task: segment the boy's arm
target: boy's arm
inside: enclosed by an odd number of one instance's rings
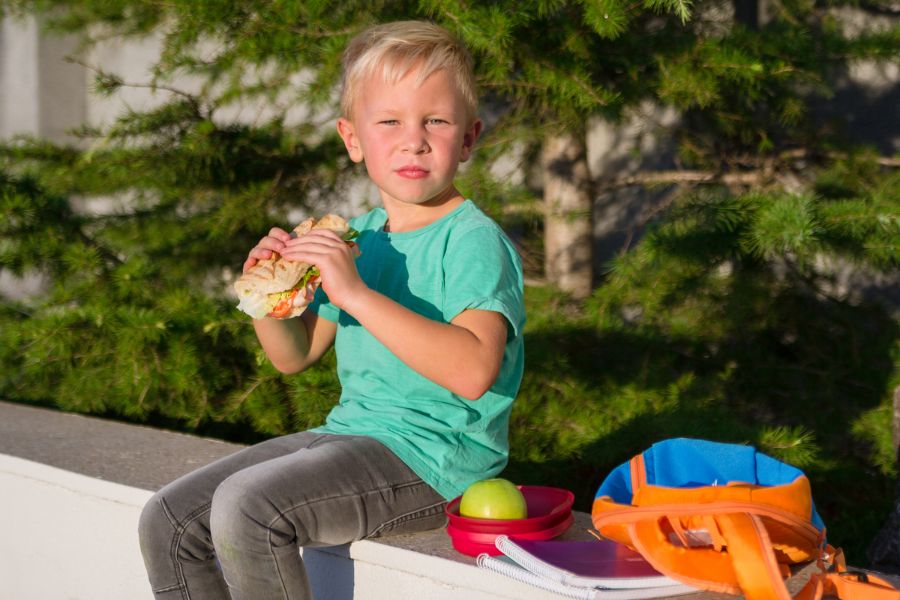
[[[312,311],[304,311],[299,318],[281,320],[269,318],[253,320],[255,332],[267,356],[275,368],[284,373],[295,373],[305,369],[317,361],[333,343],[336,332],[336,324],[325,319],[321,319]],[[272,229],[250,252],[243,266],[244,273],[259,261],[271,258],[275,252],[281,252],[291,238],[289,233],[277,227]]]
[[[499,312],[480,310],[464,310],[448,324],[432,320],[367,287],[356,270],[353,254],[339,237],[328,231],[314,231],[297,239],[286,242],[281,254],[291,260],[300,260],[317,265],[321,273],[322,287],[332,303],[353,317],[402,361],[424,377],[467,399],[478,399],[493,385],[501,365],[507,337],[507,320]]]
[[[494,384],[501,365],[507,336],[507,322],[505,317],[497,312],[481,310],[465,310],[452,320],[450,324],[435,321],[414,312],[378,292],[365,288],[345,302],[342,309],[354,318],[403,362],[421,375],[458,395],[470,400],[477,400]]]
[[[336,323],[320,318],[313,311],[306,310],[297,318],[281,320],[269,318],[252,320],[257,337],[267,356],[275,368],[284,374],[296,373],[304,370],[319,360],[332,344],[336,333]]]

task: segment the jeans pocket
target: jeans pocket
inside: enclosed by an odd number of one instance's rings
[[[440,502],[400,515],[378,526],[367,538],[376,538],[388,535],[408,534],[440,528],[446,525],[447,520],[444,510],[447,501]]]

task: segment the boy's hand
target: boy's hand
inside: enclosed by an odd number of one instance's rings
[[[283,250],[277,251],[287,260],[306,262],[316,266],[320,273],[320,283],[332,303],[339,308],[344,308],[348,301],[358,293],[367,289],[356,268],[354,250],[334,232],[326,229],[317,229],[295,239],[289,239],[284,243]]]
[[[242,272],[245,273],[261,260],[266,260],[272,258],[276,253],[280,254],[291,237],[289,233],[277,227],[273,227],[269,232],[267,236],[263,237],[257,245],[249,252],[248,257],[245,261],[242,268]]]

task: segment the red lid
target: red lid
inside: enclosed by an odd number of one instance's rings
[[[501,554],[494,544],[497,536],[506,532],[496,532],[492,533],[476,532],[459,529],[450,524],[447,528],[453,546],[457,551],[470,556],[475,556],[484,553],[494,556]],[[570,510],[565,518],[558,523],[548,528],[535,531],[515,533],[506,533],[511,539],[549,540],[562,534],[570,527],[574,520]]]
[[[513,535],[519,533],[535,532],[554,527],[571,515],[571,511],[574,501],[574,495],[571,491],[559,488],[540,486],[517,486],[525,497],[528,515],[526,519],[487,519],[464,517],[458,514],[461,495],[449,502],[445,509],[450,525],[459,530],[475,532]]]

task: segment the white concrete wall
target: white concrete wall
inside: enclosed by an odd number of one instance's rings
[[[40,130],[40,120],[39,107],[35,100],[39,95],[38,56],[39,36],[37,23],[33,18],[22,20],[7,19],[0,22],[0,137],[5,138],[18,134],[38,134]]]
[[[128,82],[141,85],[149,83],[152,78],[152,69],[159,56],[161,45],[157,36],[125,41],[116,38],[105,41],[92,48],[86,57],[85,62],[88,66],[118,75]],[[144,111],[160,105],[169,99],[169,93],[156,94],[148,88],[124,86],[113,95],[108,97],[91,94],[88,100],[85,117],[88,124],[100,126],[111,124],[127,110]],[[97,73],[85,67],[83,76],[89,81],[93,81]]]
[[[148,491],[94,479],[38,463],[0,454],[0,592],[0,600],[153,600],[138,547],[137,520],[142,506],[152,494]]]
[[[153,493],[149,491],[93,478],[0,453],[0,600],[153,600],[139,549],[137,525],[142,507]],[[559,596],[478,568],[473,565],[378,541],[364,541],[345,546],[304,551],[304,557],[316,600],[555,600]],[[444,531],[430,532],[426,539],[440,539],[440,546],[448,545]]]
[[[55,141],[69,141],[68,129],[84,124],[103,126],[111,124],[126,111],[145,111],[168,101],[173,94],[165,89],[153,90],[153,68],[161,52],[161,36],[157,34],[125,40],[114,38],[100,42],[85,52],[79,53],[77,39],[73,37],[58,37],[42,34],[38,19],[29,18],[0,20],[0,139],[19,134],[37,135]],[[261,102],[239,102],[218,108],[214,117],[221,122],[258,123],[282,112],[286,113],[285,121],[288,125],[303,122],[310,117],[310,111],[302,103],[303,90],[309,79],[309,74],[296,73],[278,99]],[[92,92],[98,70],[119,76],[127,83],[111,96],[102,96]],[[189,93],[199,93],[203,82],[186,76],[175,81],[158,83]],[[249,81],[263,76],[265,69],[245,75]]]
[[[23,19],[6,19],[0,22],[0,138],[7,138],[17,134],[31,134],[54,140],[69,140],[67,130],[86,121],[89,99],[84,67],[67,62],[66,58],[75,47],[75,40],[67,37],[49,37],[41,34],[38,21],[30,17]]]

